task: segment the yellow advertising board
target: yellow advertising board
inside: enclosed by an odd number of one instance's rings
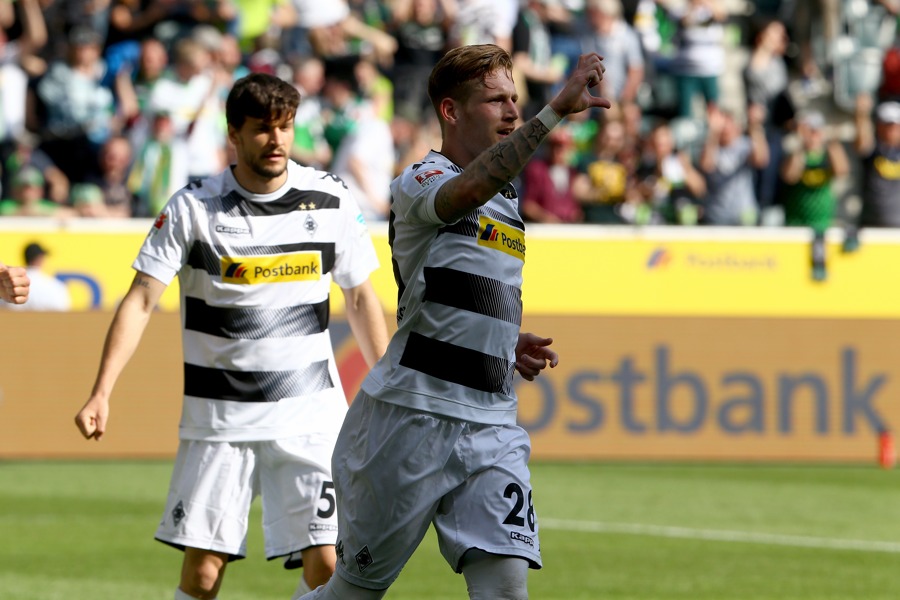
[[[552,337],[561,362],[530,383],[516,378],[520,400],[519,423],[530,432],[536,459],[643,459],[647,460],[836,461],[876,463],[879,431],[900,429],[900,321],[885,320],[659,317],[526,317],[524,329]],[[6,341],[0,350],[0,458],[45,457],[123,457],[170,456],[175,453],[182,394],[183,369],[178,314],[162,312],[154,315],[142,342],[113,392],[109,430],[100,443],[82,439],[72,420],[90,392],[111,312],[92,311],[70,314],[0,312],[0,328]],[[341,379],[347,396],[353,398],[367,369],[343,319],[335,318],[331,327]]]
[[[640,228],[587,226],[531,227],[526,236],[523,298],[527,315],[780,316],[789,317],[900,318],[900,235],[892,232],[863,231],[861,249],[851,254],[842,253],[837,231],[828,242],[828,275],[825,281],[813,281],[810,275],[810,235],[803,230]],[[50,250],[48,270],[68,283],[77,310],[115,307],[128,288],[133,277],[131,265],[152,221],[77,222],[61,227],[54,223],[37,225],[22,219],[0,219],[0,261],[20,265],[24,245],[36,240]],[[392,275],[386,227],[379,223],[370,225],[381,266],[372,281],[386,309],[396,310],[396,286]],[[177,280],[161,299],[161,310],[178,310]],[[335,294],[335,311],[341,312],[341,294]]]
[[[531,433],[535,457],[561,459],[690,459],[760,461],[783,460],[812,461],[858,461],[876,463],[879,432],[900,429],[900,320],[656,317],[535,317],[526,320],[524,327],[552,338],[560,357],[559,365],[534,381],[518,383],[520,423]]]
[[[535,457],[555,459],[649,459],[875,461],[879,431],[900,428],[900,232],[864,230],[858,252],[842,254],[839,231],[828,233],[828,279],[815,282],[810,275],[810,236],[802,230],[679,228],[529,227],[525,238],[524,329],[553,338],[562,362],[533,383],[519,382],[520,422],[532,435]],[[48,270],[67,282],[77,308],[74,314],[25,314],[0,310],[0,330],[7,341],[0,350],[0,456],[165,456],[174,451],[180,402],[181,369],[177,282],[167,291],[145,339],[116,391],[116,433],[94,448],[78,438],[71,420],[90,388],[111,313],[134,277],[130,266],[150,225],[150,221],[55,223],[0,219],[0,261],[19,265],[23,245],[37,240],[51,252]],[[345,323],[338,315],[331,328],[346,394],[352,397],[367,369]],[[396,288],[391,271],[386,227],[371,226],[381,265],[372,280],[389,316],[396,310]],[[340,314],[342,294],[333,294],[335,313]]]

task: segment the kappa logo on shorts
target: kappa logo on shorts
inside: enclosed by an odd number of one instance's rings
[[[523,542],[533,547],[534,545],[534,541],[531,537],[521,534],[517,532],[513,531],[514,532],[510,532],[510,539],[518,541]]]
[[[174,524],[177,527],[186,515],[183,505],[182,501],[178,501],[171,514],[173,518]]]
[[[343,541],[339,540],[336,546],[336,552],[337,556],[340,560],[342,565],[347,566],[344,557],[344,548]]]
[[[322,523],[309,523],[309,531],[312,532],[333,531],[337,531],[338,529],[337,525]]]
[[[358,567],[360,572],[362,572],[369,566],[373,564],[374,560],[371,555],[367,546],[364,546],[355,556]]]

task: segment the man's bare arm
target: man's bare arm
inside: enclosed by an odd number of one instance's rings
[[[535,117],[507,137],[479,155],[466,169],[464,174],[447,182],[438,192],[435,201],[435,208],[439,217],[446,222],[453,222],[484,204],[514,178],[522,169],[551,130]]]

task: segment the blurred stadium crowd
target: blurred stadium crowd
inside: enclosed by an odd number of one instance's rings
[[[479,0],[0,0],[0,216],[151,217],[189,180],[216,173],[230,163],[223,104],[233,81],[250,72],[266,71],[295,83],[303,98],[295,120],[294,160],[334,172],[352,189],[369,221],[387,218],[390,180],[404,167],[440,145],[440,132],[426,93],[429,70],[445,50],[461,44],[497,43],[513,55],[522,118],[530,118],[550,99],[581,52],[596,51],[605,57],[606,77],[599,92],[613,100],[613,108],[566,119],[517,181],[523,218],[535,222],[812,227],[818,233],[833,225],[900,227],[900,44],[896,35],[900,0]]]

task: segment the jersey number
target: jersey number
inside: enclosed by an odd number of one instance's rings
[[[330,481],[324,481],[322,485],[320,496],[320,500],[323,499],[327,502],[327,509],[318,509],[317,516],[321,518],[329,518],[334,514],[336,507],[336,502],[334,492],[334,484]]]
[[[510,483],[506,488],[504,492],[504,498],[511,498],[515,495],[515,503],[513,508],[502,523],[520,527],[525,526],[526,518],[529,528],[533,533],[535,530],[535,513],[532,501],[532,491],[529,490],[527,496],[528,508],[524,519],[520,514],[525,504],[525,495],[521,487],[515,483]]]

